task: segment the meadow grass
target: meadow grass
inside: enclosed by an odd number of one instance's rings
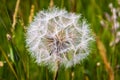
[[[112,3],[115,8],[115,9],[120,8],[119,0],[9,0],[11,1],[5,0],[0,0],[0,80],[54,80],[54,73],[50,72],[46,67],[40,66],[35,63],[34,64],[34,60],[30,55],[26,48],[25,37],[26,28],[27,28],[29,24],[38,11],[45,9],[46,9],[50,6],[51,7],[54,5],[60,8],[64,8],[70,12],[81,13],[84,19],[84,16],[90,24],[90,26],[95,36],[96,40],[96,41],[93,45],[92,50],[89,56],[83,61],[79,64],[68,69],[61,68],[58,72],[58,75],[57,80],[119,80],[120,78],[120,42],[116,43],[112,46],[110,46],[110,43],[116,39],[116,36],[115,36],[117,32],[120,32],[120,26],[119,26],[118,30],[113,33],[112,32],[112,28],[114,24],[114,22],[110,21],[106,18],[106,13],[110,15],[109,17],[113,15],[112,14],[110,7],[109,9],[109,4]],[[120,24],[120,20],[118,14],[117,15],[118,19],[117,20]],[[103,25],[101,24],[101,21],[103,21],[107,24]]]

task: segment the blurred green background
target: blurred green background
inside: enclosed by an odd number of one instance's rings
[[[120,0],[54,0],[54,5],[60,8],[64,8],[70,12],[74,12],[78,14],[81,13],[83,17],[87,19],[88,23],[90,23],[90,26],[96,36],[103,43],[104,47],[102,47],[103,51],[106,50],[106,56],[104,60],[103,56],[101,56],[102,52],[99,49],[100,45],[95,44],[95,46],[93,46],[92,51],[88,57],[88,58],[81,62],[81,64],[80,64],[68,69],[60,69],[58,72],[58,76],[57,80],[120,80],[120,26],[118,25],[116,29],[116,24],[120,24]],[[34,7],[34,14],[35,16],[38,11],[48,8],[50,4],[50,0],[20,0],[18,11],[16,18],[16,23],[14,31],[11,31],[13,22],[13,17],[17,0],[0,0],[0,80],[53,80],[54,73],[50,72],[49,71],[46,67],[38,66],[30,56],[25,46],[25,35],[26,28],[29,24],[29,18],[32,4]],[[110,62],[110,68],[106,66],[105,59],[109,64]],[[111,78],[111,76],[114,76],[114,79]],[[108,71],[111,70],[113,71]]]

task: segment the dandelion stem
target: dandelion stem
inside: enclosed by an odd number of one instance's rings
[[[73,72],[74,68],[72,66],[71,76],[71,80],[74,80],[74,70]]]
[[[57,64],[57,68],[55,72],[54,80],[57,80],[58,76],[59,65],[59,61],[57,61],[56,64]]]
[[[57,80],[58,74],[58,69],[55,74],[55,79],[53,80]]]

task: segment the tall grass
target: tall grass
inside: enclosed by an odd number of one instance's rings
[[[106,19],[105,14],[106,13],[107,13],[111,16],[113,15],[112,14],[109,7],[108,8],[109,3],[112,3],[115,8],[120,8],[120,6],[118,2],[118,0],[9,0],[11,1],[5,0],[0,0],[0,64],[3,63],[3,66],[0,65],[0,76],[0,80],[53,80],[54,78],[54,74],[50,72],[49,71],[46,67],[38,66],[30,56],[25,46],[25,38],[24,34],[28,25],[32,20],[34,15],[40,10],[48,8],[48,6],[52,6],[55,5],[61,8],[66,8],[69,12],[82,13],[82,17],[83,15],[88,21],[91,25],[90,25],[92,29],[96,36],[97,37],[99,37],[99,40],[96,40],[95,46],[93,46],[91,54],[90,54],[86,60],[85,60],[80,64],[66,70],[61,68],[58,72],[58,79],[56,80],[119,80],[120,78],[120,42],[119,42],[113,46],[110,46],[110,42],[115,39],[115,37],[112,33],[111,28],[113,24],[113,23]],[[102,20],[106,22],[107,25],[103,27],[101,24]],[[116,31],[120,32],[120,28]],[[119,20],[119,19],[117,19],[120,24]]]

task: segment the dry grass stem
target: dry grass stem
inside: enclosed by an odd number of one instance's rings
[[[33,19],[35,6],[33,4],[31,7],[29,19],[29,22],[30,24]]]
[[[114,80],[114,73],[110,65],[110,64],[107,59],[106,54],[106,50],[103,44],[99,39],[98,37],[96,40],[98,49],[102,59],[105,65],[105,67],[108,72],[109,76],[109,80]]]
[[[49,5],[51,9],[54,5],[54,1],[52,0],[50,0],[50,4]]]
[[[19,80],[17,75],[13,67],[11,62],[9,61],[8,57],[1,47],[0,46],[0,50],[5,59],[13,73],[16,78],[16,80]]]
[[[20,2],[20,0],[17,0],[15,10],[13,17],[12,29],[10,30],[13,32],[15,28],[16,22],[16,17],[17,15]]]

